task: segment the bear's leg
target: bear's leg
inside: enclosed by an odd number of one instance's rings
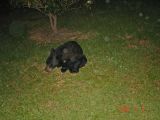
[[[67,69],[62,67],[61,70],[62,74],[63,73],[67,71]]]
[[[62,65],[61,72],[66,72],[69,68],[69,61],[67,59],[64,63],[63,61],[62,63],[61,67]]]
[[[79,66],[81,63],[81,61],[77,61],[73,63],[71,63],[73,64],[69,66],[69,71],[72,73],[78,73],[79,71]]]
[[[79,72],[79,68],[75,69],[71,68],[70,70],[69,68],[70,73],[78,73]]]
[[[87,59],[85,55],[84,55],[79,59],[81,62],[79,66],[79,68],[84,67],[87,62]]]
[[[85,55],[83,55],[83,56],[74,62],[71,62],[70,66],[69,64],[69,70],[71,73],[75,73],[79,72],[79,68],[84,67],[87,62],[87,59]]]

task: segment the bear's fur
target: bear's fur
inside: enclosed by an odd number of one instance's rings
[[[87,63],[87,59],[85,55],[84,56],[83,51],[80,45],[75,41],[69,41],[65,43],[56,48],[57,49],[52,48],[50,54],[47,59],[46,62],[46,66],[45,70],[49,72],[50,71],[56,67],[61,67],[61,71],[64,72],[68,70],[72,73],[77,72],[79,72],[79,68],[83,67]]]

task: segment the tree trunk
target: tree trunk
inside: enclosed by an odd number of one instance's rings
[[[49,16],[51,28],[54,34],[57,34],[57,16],[52,14],[53,13],[49,13]]]

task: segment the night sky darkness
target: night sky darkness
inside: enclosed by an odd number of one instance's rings
[[[3,15],[4,15],[10,12],[11,10],[11,8],[8,0],[0,0],[0,14]]]

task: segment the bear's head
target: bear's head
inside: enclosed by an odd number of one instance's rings
[[[45,71],[50,72],[56,67],[59,65],[59,60],[58,60],[56,52],[54,48],[52,48],[50,52],[50,54],[47,59],[46,62],[46,64]]]

